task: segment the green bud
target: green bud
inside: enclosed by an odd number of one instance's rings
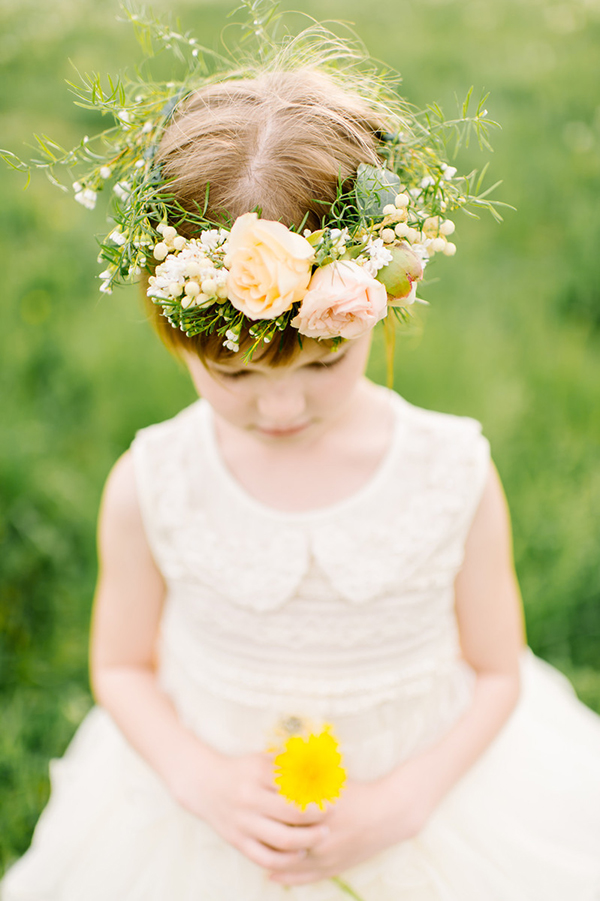
[[[389,264],[379,270],[376,277],[384,285],[389,296],[394,299],[400,299],[409,297],[413,282],[420,280],[423,276],[423,266],[421,260],[408,245],[403,243],[388,248],[393,258]]]

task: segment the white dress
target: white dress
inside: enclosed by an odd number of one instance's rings
[[[171,420],[140,431],[132,447],[147,538],[168,586],[160,639],[160,681],[189,729],[219,750],[232,756],[265,749],[277,721],[295,714],[333,723],[350,777],[369,781],[437,741],[469,706],[475,676],[461,658],[453,607],[453,582],[462,560],[465,539],[490,465],[488,446],[476,421],[418,409],[390,393],[395,412],[395,433],[385,460],[364,488],[343,502],[314,512],[291,514],[269,510],[246,494],[225,468],[216,445],[210,408],[200,400]],[[523,692],[517,708],[493,745],[441,803],[419,836],[343,873],[363,901],[600,901],[600,719],[577,701],[566,679],[528,651],[523,655]],[[84,721],[63,759],[51,763],[52,797],[38,824],[31,848],[2,882],[1,901],[344,901],[341,889],[329,880],[290,890],[277,885],[201,821],[180,808],[148,765],[131,749],[106,712],[95,707]]]

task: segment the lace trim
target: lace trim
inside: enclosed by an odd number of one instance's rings
[[[462,665],[451,642],[439,646],[436,653],[402,667],[354,668],[342,672],[336,667],[329,672],[317,671],[308,667],[298,673],[266,664],[261,669],[232,664],[232,657],[220,659],[203,649],[200,655],[193,636],[179,630],[163,630],[160,648],[160,665],[161,679],[168,679],[168,674],[173,670],[181,672],[189,685],[195,685],[218,697],[254,708],[290,710],[313,709],[325,706],[336,714],[360,712],[386,701],[395,700],[402,696],[408,699],[429,693],[434,683],[442,682],[454,671]]]
[[[198,441],[198,417],[202,418],[202,404],[196,404],[171,421],[141,431],[133,445],[142,511],[152,549],[166,579],[205,585],[240,606],[259,611],[274,610],[294,596],[313,556],[338,595],[352,604],[363,604],[388,591],[404,592],[416,585],[450,584],[461,565],[467,531],[482,490],[488,466],[488,447],[475,421],[419,410],[396,398],[396,415],[403,418],[404,440],[396,449],[387,481],[351,499],[340,510],[320,511],[313,516],[272,519],[229,491],[220,474],[210,464],[205,442]],[[188,484],[182,474],[195,474]]]

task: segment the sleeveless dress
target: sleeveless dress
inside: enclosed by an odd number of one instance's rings
[[[259,504],[236,483],[220,458],[209,405],[200,400],[169,421],[141,430],[132,444],[136,476],[147,537],[168,589],[160,633],[159,678],[184,723],[205,741],[230,756],[264,750],[277,722],[292,715],[333,723],[350,778],[371,781],[436,742],[469,707],[475,675],[461,657],[453,605],[453,582],[463,560],[464,543],[488,473],[489,449],[476,421],[418,409],[390,392],[395,416],[394,438],[384,460],[366,486],[345,501],[311,513],[281,513]],[[600,718],[578,702],[567,680],[527,650],[522,659],[523,689],[519,704],[496,740],[440,804],[420,834],[345,872],[342,876],[365,901],[600,901]],[[157,776],[128,744],[105,711],[95,707],[84,721],[63,759],[51,763],[52,795],[36,829],[31,849],[11,868],[2,884],[1,901],[344,901],[341,889],[330,880],[290,889],[273,884],[263,872],[175,802]]]

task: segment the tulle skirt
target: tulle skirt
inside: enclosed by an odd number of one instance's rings
[[[419,835],[345,872],[342,876],[365,901],[600,901],[600,718],[577,701],[567,680],[529,652],[523,660],[523,692],[516,710],[492,746],[442,802]],[[9,871],[0,886],[1,901],[344,901],[341,889],[329,880],[289,889],[273,884],[264,872],[223,841],[207,825],[179,807],[146,763],[132,750],[105,712],[95,707],[82,724],[63,759],[51,763],[52,795],[37,827],[30,850]]]

